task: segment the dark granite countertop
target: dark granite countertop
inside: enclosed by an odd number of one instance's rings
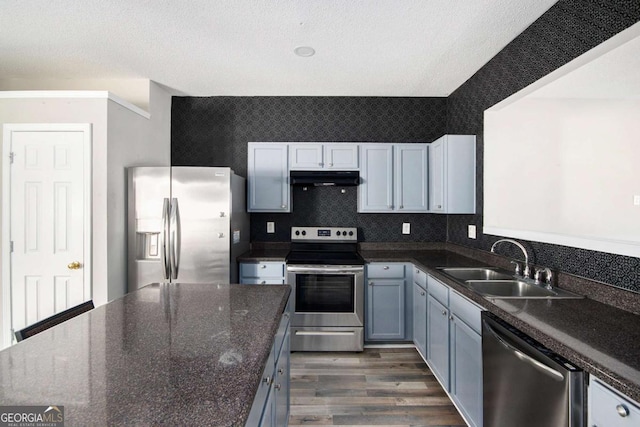
[[[244,253],[237,257],[237,262],[265,262],[270,261],[285,262],[285,259],[290,249],[286,248],[264,249],[253,249],[250,251]]]
[[[290,286],[254,286],[207,284],[152,284],[37,335],[0,352],[0,401],[4,405],[64,405],[66,426],[109,425],[194,425],[243,426],[247,418],[290,291]]]
[[[447,250],[361,250],[360,253],[367,262],[408,262],[412,263],[488,310],[497,315],[558,353],[569,359],[589,373],[595,375],[635,400],[640,402],[640,316],[588,298],[577,300],[487,300],[439,271],[436,267],[459,267],[491,265]],[[579,293],[580,289],[568,289]],[[284,256],[277,259],[284,261]],[[251,259],[259,261],[259,257]]]

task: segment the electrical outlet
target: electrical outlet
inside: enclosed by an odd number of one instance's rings
[[[410,223],[403,223],[402,226],[402,234],[410,234]]]
[[[267,233],[271,234],[274,233],[275,233],[275,223],[273,222],[267,222]]]
[[[476,239],[477,237],[476,230],[476,226],[474,225],[468,225],[468,238],[472,239]]]

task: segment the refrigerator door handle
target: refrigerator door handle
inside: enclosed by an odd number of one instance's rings
[[[180,258],[180,243],[181,239],[180,218],[177,198],[171,198],[170,223],[170,252],[171,279],[174,280],[178,278]]]
[[[170,280],[170,274],[169,255],[168,251],[169,241],[169,224],[170,206],[168,198],[164,198],[162,214],[162,231],[160,234],[161,240],[160,244],[161,252],[160,250],[163,273],[164,280]]]

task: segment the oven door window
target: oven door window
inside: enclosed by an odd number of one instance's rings
[[[296,274],[296,284],[295,307],[296,312],[317,313],[354,313],[355,289],[354,284],[355,280],[353,275],[306,274]]]

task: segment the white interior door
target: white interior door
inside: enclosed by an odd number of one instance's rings
[[[88,221],[90,197],[87,184],[90,179],[90,142],[90,127],[86,125],[6,125],[4,147],[9,147],[10,153],[9,173],[3,174],[10,182],[9,236],[3,236],[3,240],[9,238],[10,265],[10,292],[11,326],[14,331],[20,329],[91,298],[87,267],[90,263],[88,237],[89,230]],[[7,268],[6,259],[2,268]]]

